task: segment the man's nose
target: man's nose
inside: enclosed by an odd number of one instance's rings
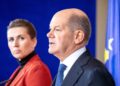
[[[53,31],[52,30],[48,32],[47,35],[48,38],[54,37]]]

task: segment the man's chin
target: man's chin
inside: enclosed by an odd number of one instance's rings
[[[49,50],[48,49],[49,54],[53,54],[53,52]]]
[[[50,49],[48,51],[50,54],[54,54],[56,52]]]

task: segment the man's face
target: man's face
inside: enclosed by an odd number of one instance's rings
[[[36,39],[31,39],[30,35],[28,34],[26,29],[24,28],[26,27],[14,27],[10,29],[7,31],[8,46],[11,52],[14,57],[20,60],[24,58],[33,51],[36,45]]]
[[[58,57],[66,56],[64,55],[67,54],[71,51],[72,47],[74,44],[74,32],[67,26],[67,22],[65,18],[63,18],[56,16],[58,17],[53,17],[53,18],[50,23],[50,30],[47,35],[49,42],[49,50],[48,48],[49,53],[53,54]]]

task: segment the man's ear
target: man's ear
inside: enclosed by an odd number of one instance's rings
[[[75,33],[75,41],[74,39],[75,44],[79,44],[83,42],[85,38],[85,35],[83,31],[81,30],[76,30]]]

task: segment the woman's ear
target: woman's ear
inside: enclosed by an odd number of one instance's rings
[[[75,33],[75,44],[79,44],[83,42],[85,38],[85,35],[83,31],[81,30],[76,30]]]
[[[35,38],[33,38],[33,47],[35,48],[37,44],[37,39]]]

